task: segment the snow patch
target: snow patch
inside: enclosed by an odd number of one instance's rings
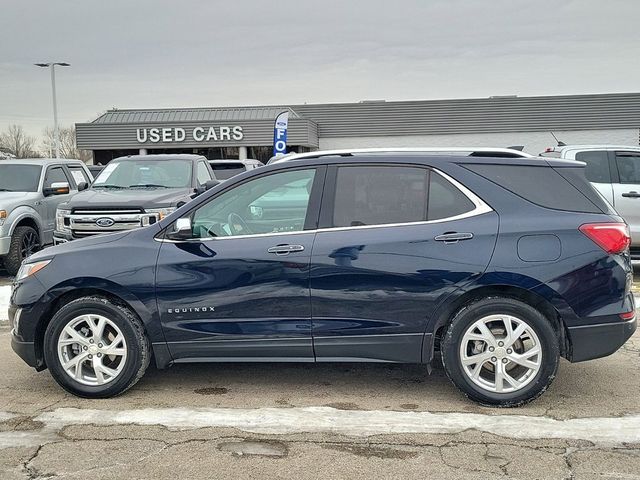
[[[8,309],[10,301],[11,289],[11,285],[0,286],[0,322],[8,321]]]
[[[184,430],[208,427],[220,427],[235,428],[246,432],[270,434],[316,433],[331,433],[352,436],[365,436],[391,434],[452,434],[471,429],[517,439],[541,439],[545,438],[585,440],[598,444],[618,444],[626,442],[640,442],[640,415],[606,418],[585,418],[564,420],[518,415],[490,415],[482,414],[342,410],[327,407],[307,407],[303,408],[272,408],[242,409],[222,408],[200,409],[175,408],[114,411],[90,409],[61,408],[40,415],[34,419],[42,422],[52,429],[60,429],[68,425],[80,424],[113,425],[133,424],[140,425],[161,425],[173,430]]]

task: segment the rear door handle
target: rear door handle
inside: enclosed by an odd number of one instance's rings
[[[437,235],[434,239],[435,241],[439,241],[447,243],[455,243],[462,240],[466,240],[474,238],[472,233],[461,233],[454,232]]]
[[[304,251],[304,245],[286,245],[279,245],[268,248],[267,252],[272,253],[278,255],[287,255],[292,252],[299,252]]]
[[[622,197],[631,198],[640,198],[640,193],[639,193],[635,191],[631,191],[631,192],[622,193]]]

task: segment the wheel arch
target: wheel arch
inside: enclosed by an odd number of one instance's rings
[[[50,289],[44,302],[46,306],[35,329],[34,336],[34,343],[38,365],[42,364],[42,369],[46,368],[43,349],[45,332],[51,320],[57,311],[64,305],[78,298],[90,296],[104,296],[112,302],[126,307],[141,320],[146,334],[151,342],[158,341],[156,329],[150,327],[157,315],[149,310],[143,302],[129,291],[116,283],[105,279],[91,278],[81,278],[66,281]]]
[[[439,350],[439,343],[443,333],[451,321],[460,310],[471,303],[484,298],[495,297],[511,298],[523,302],[540,311],[551,323],[558,337],[561,355],[566,357],[570,353],[571,347],[569,343],[566,326],[563,317],[564,308],[557,309],[558,300],[547,298],[541,294],[530,289],[508,284],[495,284],[491,285],[484,285],[465,291],[459,290],[457,294],[452,294],[446,301],[441,303],[429,322],[423,343],[422,358],[423,363],[430,363],[433,359],[435,352]]]
[[[29,226],[35,229],[39,236],[42,245],[43,239],[43,226],[36,211],[28,207],[22,207],[15,218],[11,222],[11,226],[9,234],[11,237],[14,233],[16,228],[23,226]]]

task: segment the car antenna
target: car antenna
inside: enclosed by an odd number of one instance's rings
[[[550,132],[550,133],[553,137],[557,143],[557,146],[561,147],[566,145],[565,143],[559,140],[558,139],[555,134],[551,131]]]

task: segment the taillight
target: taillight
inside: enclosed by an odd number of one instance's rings
[[[579,230],[588,237],[605,251],[610,254],[614,254],[621,253],[629,247],[631,239],[628,225],[624,223],[591,223],[580,226]]]

